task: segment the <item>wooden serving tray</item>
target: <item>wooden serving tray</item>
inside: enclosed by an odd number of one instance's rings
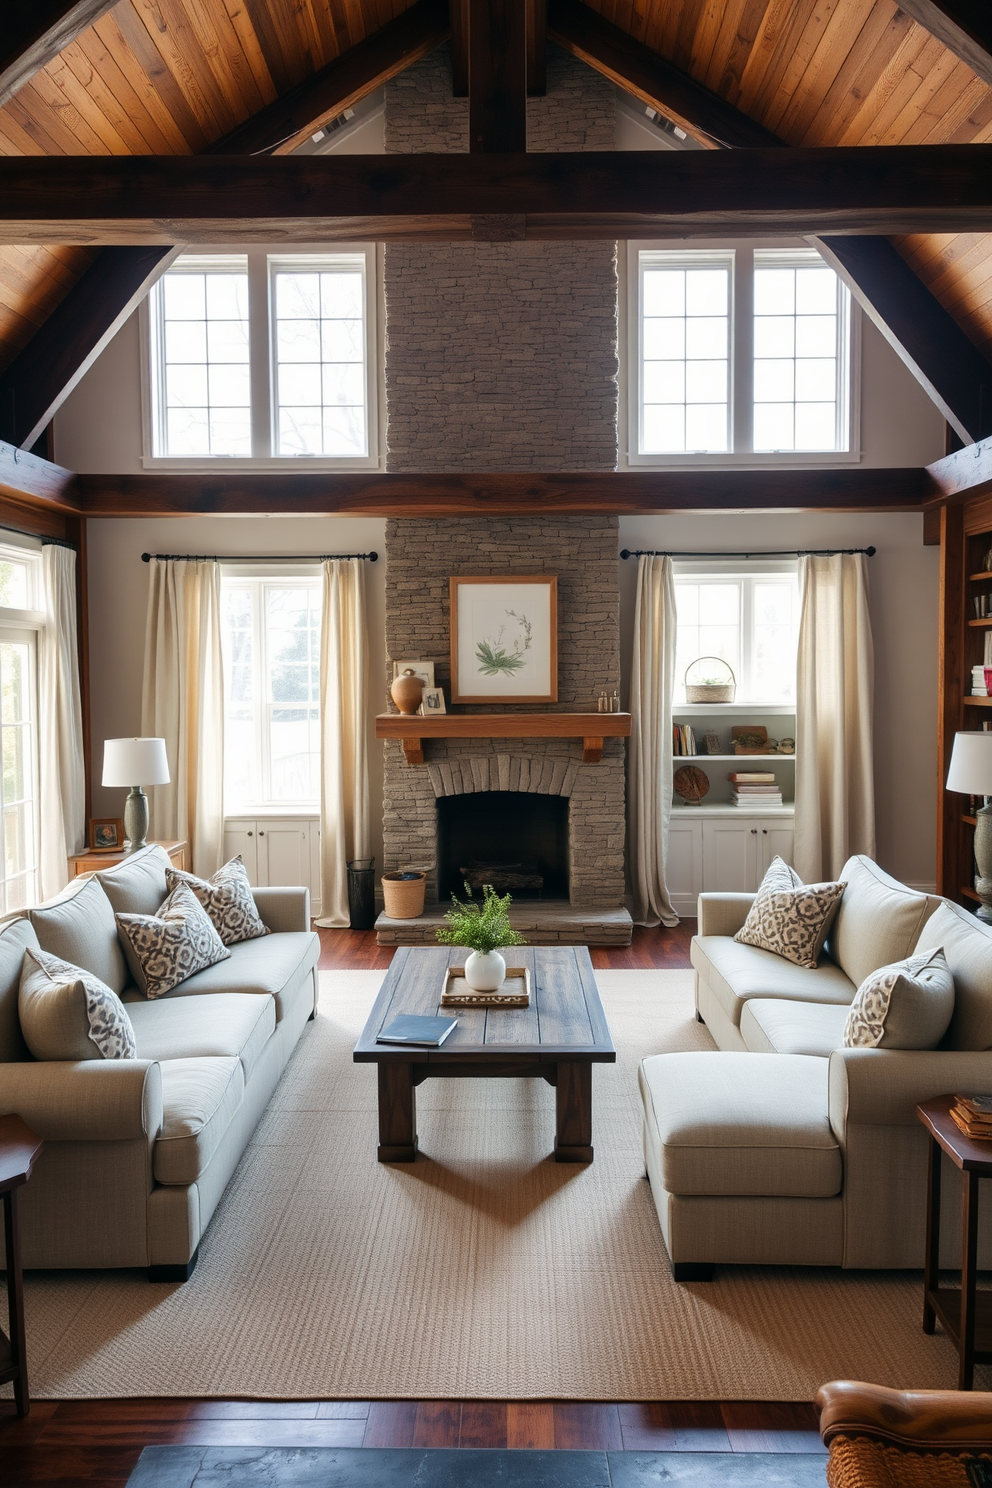
[[[493,1007],[520,1008],[530,1006],[531,979],[529,967],[508,967],[502,987],[494,991],[478,992],[466,986],[464,966],[448,967],[443,981],[440,1001],[442,1007]]]

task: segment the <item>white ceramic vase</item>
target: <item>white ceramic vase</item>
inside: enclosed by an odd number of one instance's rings
[[[471,951],[465,962],[465,981],[472,990],[480,992],[496,991],[502,984],[506,973],[506,964],[503,956],[497,951],[482,953]]]

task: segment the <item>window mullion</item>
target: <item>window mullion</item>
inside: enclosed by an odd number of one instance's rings
[[[268,734],[269,730],[268,673],[268,652],[265,622],[265,586],[261,581],[253,584],[254,596],[254,628],[256,640],[255,652],[256,666],[253,709],[256,733],[256,760],[255,801],[269,800]]]
[[[264,252],[256,250],[248,253],[249,339],[252,450],[253,458],[268,458],[272,452],[272,434],[268,259]]]
[[[754,250],[746,245],[735,249],[732,323],[732,388],[733,450],[738,453],[751,453],[753,449],[753,321],[754,299]]]

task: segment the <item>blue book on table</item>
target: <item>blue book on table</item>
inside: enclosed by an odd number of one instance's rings
[[[377,1042],[417,1045],[440,1046],[457,1025],[457,1019],[448,1017],[413,1015],[398,1015],[377,1037]]]

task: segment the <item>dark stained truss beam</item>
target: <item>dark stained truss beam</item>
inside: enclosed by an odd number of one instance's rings
[[[76,488],[77,477],[75,473],[0,440],[0,497],[21,501],[78,517],[80,513],[79,497]]]
[[[963,440],[972,441],[992,431],[992,367],[886,237],[867,235],[848,237],[837,235],[812,240],[845,281],[866,313],[923,387]],[[553,39],[576,56],[685,128],[693,137],[711,148],[789,148],[786,142],[577,0],[549,0],[549,29]],[[980,3],[987,20],[989,0],[962,0],[963,5]],[[931,0],[917,0],[925,7]]]
[[[469,148],[472,153],[526,151],[527,50],[526,7],[522,0],[469,0]]]
[[[899,7],[902,11],[920,24],[986,82],[992,84],[992,7],[987,0],[899,0]]]
[[[74,4],[62,0],[9,0],[2,8],[2,23],[0,27],[0,108],[33,76],[113,6],[118,0],[75,0]]]
[[[931,484],[930,503],[939,505],[949,501],[992,493],[992,437],[965,447],[926,467],[926,473]]]

